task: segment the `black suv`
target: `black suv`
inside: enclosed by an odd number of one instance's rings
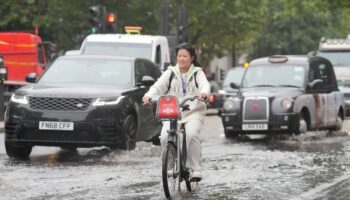
[[[344,100],[343,94],[339,91],[332,64],[327,59],[315,56],[311,57],[305,56],[272,56],[253,60],[244,75],[240,86],[231,82],[231,87],[239,89],[237,96],[226,99],[224,103],[222,115],[222,120],[226,137],[236,137],[241,134],[264,133],[278,132],[279,133],[304,133],[309,130],[320,129],[338,130],[342,128],[345,111]]]
[[[13,94],[6,111],[5,118],[5,146],[7,154],[11,157],[27,158],[30,154],[33,146],[58,146],[64,148],[69,148],[101,146],[117,147],[127,150],[133,150],[137,141],[153,140],[156,144],[162,126],[153,109],[142,105],[142,96],[161,74],[158,68],[149,60],[137,58],[95,55],[75,55],[60,57],[50,66],[36,83],[19,89]],[[27,75],[27,81],[34,82],[36,77]]]

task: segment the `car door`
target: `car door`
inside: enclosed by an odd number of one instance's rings
[[[331,64],[324,59],[318,57],[314,59],[310,63],[309,83],[317,80],[321,80],[322,82],[316,85],[312,89],[312,91],[315,102],[315,107],[314,111],[315,117],[315,125],[318,127],[323,127],[331,125],[335,123],[337,111],[336,113],[336,96],[335,92],[333,92],[336,85],[334,73]]]
[[[139,85],[136,90],[135,95],[135,100],[138,113],[138,135],[137,139],[140,140],[146,140],[151,139],[154,135],[158,134],[154,132],[156,132],[156,119],[155,114],[153,111],[153,106],[145,105],[143,105],[142,100],[142,98],[147,91],[149,90],[149,86],[140,85],[141,81],[142,81],[142,77],[146,76],[150,76],[153,77],[152,70],[149,69],[151,64],[153,64],[153,63],[147,60],[143,59],[136,59],[135,62],[135,82]]]

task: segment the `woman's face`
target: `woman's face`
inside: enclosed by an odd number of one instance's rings
[[[190,53],[185,49],[180,49],[177,54],[177,62],[179,65],[180,69],[183,69],[188,70],[191,64],[192,64],[193,58],[194,57],[191,57]]]

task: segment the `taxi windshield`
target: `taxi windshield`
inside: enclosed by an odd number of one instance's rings
[[[241,88],[258,87],[303,87],[304,83],[305,75],[305,67],[300,65],[278,64],[268,64],[264,65],[254,65],[249,67],[246,72],[243,78],[242,84]]]

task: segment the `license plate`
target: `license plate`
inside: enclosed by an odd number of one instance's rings
[[[243,124],[242,126],[242,130],[267,130],[268,128],[267,124]]]
[[[39,124],[39,130],[59,130],[70,131],[74,130],[74,123],[72,122],[62,122],[44,121],[40,121]]]

